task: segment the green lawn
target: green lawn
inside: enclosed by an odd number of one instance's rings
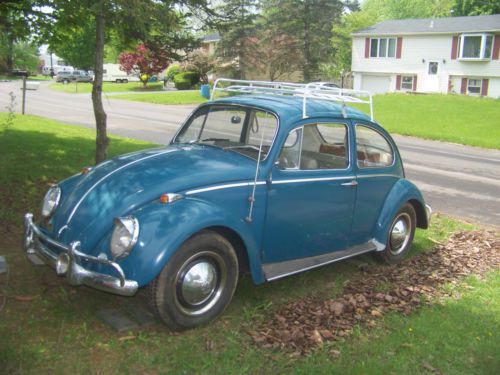
[[[500,149],[500,100],[456,95],[422,95],[389,94],[374,96],[374,117],[381,125],[392,133],[414,136],[422,138],[445,141],[487,148]]]
[[[323,348],[306,357],[290,357],[289,353],[255,347],[246,333],[261,322],[268,320],[274,311],[285,303],[306,296],[330,296],[341,292],[344,281],[363,277],[355,262],[345,261],[261,286],[254,286],[248,278],[243,278],[229,307],[221,318],[207,326],[179,334],[173,334],[160,325],[128,332],[118,333],[103,325],[96,315],[97,310],[145,303],[143,293],[131,298],[110,295],[83,287],[72,288],[46,267],[34,267],[26,261],[21,250],[21,216],[28,210],[39,212],[41,199],[49,184],[79,171],[93,162],[95,139],[94,131],[33,116],[17,116],[6,130],[6,113],[0,113],[0,147],[4,154],[0,161],[0,235],[0,255],[5,255],[11,270],[6,308],[0,312],[0,373],[44,374],[87,373],[131,373],[274,374],[278,373],[319,374],[430,374],[433,367],[446,374],[495,374],[500,366],[498,354],[500,350],[500,272],[490,273],[484,282],[470,277],[465,283],[450,286],[456,297],[418,311],[407,317],[397,314],[384,316],[374,330],[358,327],[352,336]],[[417,231],[413,253],[428,251],[436,241],[445,241],[453,231],[473,228],[467,224],[436,214],[428,231]],[[114,155],[155,145],[113,136],[109,154]],[[364,256],[370,267],[382,267]],[[331,349],[338,350],[341,354],[332,354]]]
[[[140,82],[116,83],[112,82],[103,82],[103,93],[120,92],[146,92],[159,91],[163,90],[163,82],[150,83],[144,88],[143,84]],[[72,82],[67,84],[59,83],[54,83],[48,86],[51,89],[68,93],[91,93],[92,89],[92,84],[80,82],[81,83]]]
[[[129,94],[119,95],[112,97],[115,99],[119,99],[150,103],[171,105],[178,104],[197,104],[202,103],[208,100],[200,95],[199,90],[185,90],[179,91],[161,92],[149,94]]]

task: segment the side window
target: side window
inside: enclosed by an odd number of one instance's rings
[[[301,133],[297,130],[291,133],[288,137],[280,156],[280,168],[285,169],[317,170],[324,169],[344,169],[349,166],[347,132],[347,126],[343,124],[328,123],[330,124],[310,124],[303,127]],[[288,164],[281,162],[282,158],[294,162]]]
[[[393,151],[388,141],[378,132],[368,127],[358,124],[356,127],[356,143],[357,161],[358,167],[363,168],[384,167],[392,165],[394,160],[394,156]]]
[[[290,132],[286,140],[279,157],[278,161],[278,165],[280,169],[298,169],[300,162],[300,152],[302,136],[302,128],[298,128]]]

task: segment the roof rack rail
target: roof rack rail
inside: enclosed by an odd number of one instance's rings
[[[285,82],[263,81],[237,80],[221,78],[215,81],[210,100],[214,100],[215,96],[217,92],[225,92],[239,94],[261,94],[298,96],[303,98],[303,118],[307,118],[307,99],[319,99],[342,103],[342,113],[345,118],[347,116],[346,109],[346,103],[353,103],[366,104],[370,106],[370,118],[374,122],[372,94],[367,91],[363,91],[331,87],[327,87],[314,82],[306,84]]]

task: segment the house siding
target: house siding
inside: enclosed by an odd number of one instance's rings
[[[417,76],[417,92],[461,93],[461,78],[489,79],[488,96],[498,98],[500,89],[500,60],[494,58],[487,61],[463,61],[459,59],[452,59],[452,56],[456,56],[458,51],[458,34],[423,34],[419,35],[392,36],[402,39],[401,58],[365,58],[366,37],[354,37],[352,52],[352,70],[354,74],[354,89],[363,89],[362,80],[363,75],[390,75],[392,83],[388,91],[397,91],[396,75],[412,75]],[[438,63],[438,73],[434,76],[428,76],[429,61],[434,61]],[[495,42],[499,41],[500,33],[496,33]]]

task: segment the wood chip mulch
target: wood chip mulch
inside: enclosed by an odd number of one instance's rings
[[[364,270],[362,275],[354,281],[347,281],[344,286],[344,294],[339,298],[330,300],[307,298],[291,302],[280,308],[268,322],[249,333],[254,343],[260,347],[281,349],[298,356],[308,354],[326,342],[332,342],[349,335],[355,325],[376,326],[375,319],[394,311],[408,314],[421,305],[446,295],[442,287],[445,283],[455,283],[460,279],[471,274],[481,275],[490,270],[500,267],[500,239],[497,232],[489,231],[470,231],[455,233],[446,244],[439,244],[431,251],[417,255],[397,265],[377,267],[371,266]]]

